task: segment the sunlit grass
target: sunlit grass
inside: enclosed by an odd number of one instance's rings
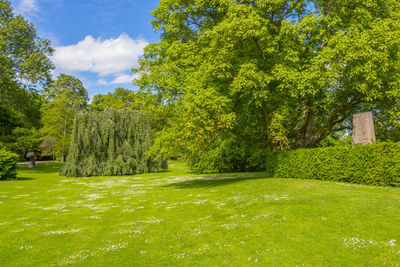
[[[24,166],[20,167],[19,180],[0,183],[0,266],[48,266],[52,265],[95,266],[139,266],[148,265],[223,266],[269,265],[344,266],[391,266],[400,264],[400,190],[396,188],[383,188],[305,180],[266,178],[263,173],[244,173],[213,175],[194,175],[180,163],[170,163],[170,170],[164,173],[117,177],[66,178],[58,176],[60,164],[38,164],[38,169],[30,170]]]

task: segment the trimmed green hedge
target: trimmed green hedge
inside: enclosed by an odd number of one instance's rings
[[[16,164],[19,158],[16,154],[10,152],[3,149],[0,149],[0,180],[4,180],[15,179],[17,175],[17,168]]]
[[[332,147],[312,149],[301,149],[278,152],[272,152],[267,154],[267,172],[269,176],[283,178],[294,178],[324,180],[371,185],[386,186],[400,186],[400,143],[380,143],[363,146],[359,145],[352,147]]]

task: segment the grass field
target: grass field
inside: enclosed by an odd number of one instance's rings
[[[31,171],[25,166],[20,167],[19,179],[15,181],[0,182],[0,266],[157,266],[161,265],[180,266],[266,266],[400,266],[400,188],[383,188],[318,181],[268,178],[262,173],[244,173],[213,175],[194,175],[180,163],[172,163],[168,172],[157,174],[117,177],[68,178],[58,176],[60,164],[44,163]]]

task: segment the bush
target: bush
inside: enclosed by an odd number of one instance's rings
[[[269,176],[283,178],[294,178],[324,180],[382,186],[400,186],[400,143],[380,143],[363,146],[359,145],[353,147],[347,146],[332,147],[312,149],[301,149],[279,152],[272,152],[267,154],[267,172]]]
[[[186,159],[190,167],[194,172],[203,173],[216,173],[231,172],[254,171],[260,171],[265,169],[266,149],[258,145],[249,144],[243,141],[239,138],[235,136],[228,136],[226,137],[215,140],[207,146],[202,148],[202,151],[197,151],[197,153],[186,155]]]
[[[0,149],[0,180],[4,180],[15,179],[17,175],[17,169],[16,164],[19,158],[16,154],[10,152],[3,149]]]

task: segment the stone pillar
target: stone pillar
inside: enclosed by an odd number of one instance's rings
[[[353,145],[357,144],[361,144],[365,145],[367,144],[376,142],[376,138],[375,134],[373,116],[372,112],[366,112],[359,114],[355,114],[353,118]]]
[[[31,158],[30,156],[29,167],[30,168],[35,168],[35,163],[36,159],[33,155]]]
[[[30,153],[27,153],[26,157],[30,160],[29,163],[29,168],[35,168],[35,164],[36,158],[35,154],[32,152],[28,152]]]

